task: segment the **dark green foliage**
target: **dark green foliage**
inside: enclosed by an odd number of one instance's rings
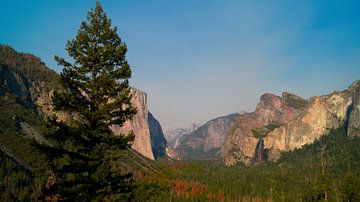
[[[56,56],[56,61],[64,67],[60,80],[64,90],[55,92],[52,100],[55,110],[73,114],[70,122],[66,123],[53,119],[49,122],[58,129],[53,133],[49,133],[47,137],[53,146],[41,145],[50,162],[50,171],[55,175],[56,183],[44,189],[45,197],[59,198],[73,201],[112,200],[127,196],[122,194],[130,191],[129,178],[131,174],[120,173],[119,152],[127,147],[129,141],[133,139],[133,135],[115,136],[110,129],[111,125],[116,124],[122,125],[126,120],[130,120],[137,111],[132,107],[128,80],[132,74],[125,57],[127,50],[126,46],[117,34],[116,29],[111,27],[111,23],[102,9],[101,5],[97,1],[96,8],[88,13],[87,22],[83,21],[75,39],[68,42],[66,48],[68,54],[75,60],[72,64]]]
[[[262,139],[266,137],[268,133],[275,129],[276,128],[280,127],[282,125],[278,123],[271,123],[261,128],[256,128],[252,129],[252,132],[255,138],[260,139]]]
[[[34,191],[34,179],[31,173],[29,173],[25,170],[18,166],[15,162],[0,151],[0,160],[1,164],[0,175],[0,201],[31,201],[32,197],[31,197]]]
[[[18,123],[23,122],[29,123],[39,131],[42,132],[45,130],[45,122],[40,119],[33,111],[29,110],[17,102],[16,96],[9,94],[0,97],[0,126],[1,130],[0,135],[0,143],[18,159],[33,169],[31,173],[16,162],[11,158],[1,151],[0,152],[1,159],[0,170],[0,192],[1,201],[34,201],[40,192],[40,185],[45,179],[42,173],[46,172],[46,161],[45,156],[41,154],[33,147],[32,140],[27,138],[21,133],[21,129]]]
[[[285,99],[286,104],[296,109],[301,109],[305,107],[309,102],[309,101],[300,97],[293,95],[289,95],[291,96],[286,96]]]
[[[345,201],[360,201],[360,192],[359,194],[360,188],[360,178],[351,173],[347,173],[344,177],[341,184],[340,190],[342,195],[341,194],[341,198]]]
[[[209,130],[212,130],[213,127],[218,127],[217,124],[221,124],[219,126],[224,133],[228,132],[235,121],[238,118],[239,114],[230,114],[225,116],[219,117],[209,121],[191,133],[183,136],[181,143],[176,149],[176,152],[185,160],[201,160],[199,161],[208,160],[213,160],[217,159],[217,160],[221,159],[219,148],[214,148],[208,151],[207,148],[204,148],[204,145],[196,143],[199,139],[205,141],[207,135]],[[188,145],[193,145],[195,140],[196,149]]]
[[[181,149],[186,151],[189,155],[186,156],[186,159],[189,160],[196,160],[200,161],[209,160],[220,160],[221,158],[219,148],[213,148],[209,150],[205,151],[204,152],[204,148],[201,148],[195,149],[189,146],[185,145],[184,144],[181,148]]]
[[[274,129],[279,127],[282,125],[276,122],[273,123],[271,123],[265,126],[265,128],[266,128],[270,131],[274,130]]]
[[[10,68],[13,72],[21,77],[28,78],[29,82],[34,82],[38,83],[43,82],[49,84],[48,87],[49,89],[54,87],[56,84],[56,79],[57,75],[56,72],[46,67],[46,65],[37,57],[31,54],[19,53],[9,46],[5,45],[0,45],[0,66],[5,66]]]
[[[32,100],[36,95],[35,86],[45,91],[55,88],[55,83],[57,76],[55,72],[47,68],[41,60],[33,55],[20,53],[8,46],[0,45],[0,142],[1,146],[6,149],[7,153],[0,151],[1,155],[0,176],[1,201],[34,201],[40,192],[40,185],[45,179],[43,174],[46,170],[46,161],[45,156],[39,153],[32,145],[32,140],[24,135],[20,126],[21,122],[27,123],[41,133],[45,130],[45,124],[33,108],[35,105]],[[31,167],[31,171],[24,169],[24,165]]]
[[[221,197],[224,201],[266,201],[270,200],[275,201],[358,201],[360,196],[360,138],[347,139],[343,126],[341,128],[331,131],[329,135],[324,136],[314,143],[303,148],[290,152],[284,153],[281,159],[275,163],[264,163],[257,166],[251,167],[239,165],[228,167],[224,166],[222,162],[211,161],[195,162],[176,162],[163,164],[163,169],[164,177],[157,180],[158,184],[167,187],[162,193],[157,195],[156,201],[209,201],[210,197],[213,201],[220,201]],[[194,188],[203,186],[204,189],[194,194]]]
[[[253,131],[252,132],[255,138],[259,139],[263,139],[268,134],[269,130],[266,128],[255,128],[251,130]]]
[[[123,162],[136,166],[140,169],[147,169],[147,175],[134,173],[136,177],[135,185],[129,186],[135,190],[126,194],[115,194],[109,197],[113,200],[122,199],[126,197],[131,198],[135,201],[208,201],[212,198],[212,201],[235,201],[240,200],[266,201],[267,199],[275,201],[325,201],[325,194],[328,201],[359,201],[360,185],[360,139],[356,137],[347,139],[344,128],[338,128],[312,144],[291,152],[284,153],[281,159],[276,163],[266,163],[253,167],[249,167],[242,165],[227,167],[221,162],[214,161],[161,163],[157,166],[150,162],[146,162],[140,157],[132,158],[130,151],[121,152]],[[1,159],[0,178],[1,201],[31,201],[39,192],[38,188],[40,183],[46,180],[42,174],[46,173],[45,158],[31,147],[30,140],[23,137],[19,132],[16,120],[11,118],[15,116],[35,127],[40,131],[46,131],[42,123],[35,114],[16,102],[15,96],[8,95],[1,98],[0,128],[5,132],[0,135],[1,142],[22,158],[27,164],[31,166],[38,177],[33,178],[20,168],[6,156],[0,155],[5,161]],[[124,166],[115,161],[113,165]]]
[[[140,181],[135,183],[135,188],[131,194],[131,201],[152,201],[157,202],[160,196],[169,192],[169,190],[167,186],[159,183],[153,182],[144,182]]]
[[[239,165],[227,167],[218,161],[188,162],[151,162],[132,150],[125,150],[131,137],[113,136],[108,126],[114,123],[121,124],[132,116],[134,111],[130,104],[128,80],[131,74],[129,66],[125,59],[126,47],[116,34],[116,28],[113,29],[98,3],[96,9],[90,12],[88,18],[90,24],[83,23],[75,40],[68,42],[67,49],[70,56],[74,58],[75,63],[71,64],[57,57],[58,62],[66,67],[60,78],[65,90],[55,93],[54,99],[56,109],[73,113],[74,119],[67,124],[51,120],[56,127],[46,125],[35,112],[25,107],[23,97],[8,91],[2,93],[0,99],[0,142],[27,165],[31,167],[34,172],[29,172],[4,152],[0,150],[0,201],[36,201],[39,195],[57,197],[71,201],[108,200],[120,201],[124,200],[135,201],[316,201],[360,201],[360,138],[356,137],[348,139],[343,127],[332,131],[312,144],[291,152],[284,153],[281,159],[275,163],[266,162],[254,167]],[[57,77],[54,72],[46,68],[40,60],[32,55],[17,53],[8,46],[0,46],[0,70],[9,69],[28,82],[44,82],[48,90],[52,89]],[[46,133],[53,146],[41,146],[46,156],[33,147],[32,141],[21,132],[20,122],[28,123],[42,134]],[[39,190],[41,186],[46,180],[48,167],[56,175],[56,183],[48,189]],[[274,123],[255,130],[254,135],[259,139],[264,137],[268,132],[277,128],[279,124]],[[296,108],[302,108],[308,103],[304,99],[288,99],[287,103]],[[129,180],[129,174],[134,168],[142,171],[133,173],[134,183]],[[0,90],[7,87],[0,81]],[[211,156],[219,152],[212,149]],[[204,154],[194,152],[194,156]],[[112,103],[106,102],[112,98]]]

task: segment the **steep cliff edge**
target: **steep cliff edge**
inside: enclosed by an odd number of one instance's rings
[[[184,159],[204,160],[207,159],[220,158],[222,155],[221,151],[228,132],[235,120],[239,114],[232,114],[225,116],[214,119],[208,122],[201,126],[190,134],[185,136],[184,138],[176,148],[177,153],[179,158]]]
[[[37,57],[33,55],[16,52],[14,49],[6,45],[0,45],[0,96],[4,96],[6,94],[10,94],[16,97],[18,103],[27,108],[39,114],[39,115],[43,112],[42,107],[36,104],[37,100],[44,94],[48,94],[57,87],[57,76],[56,72],[46,67],[44,63]]]
[[[54,91],[60,87],[57,81],[58,74],[54,71],[50,69],[37,57],[30,54],[19,53],[10,47],[5,45],[0,45],[0,96],[5,96],[9,95],[14,96],[17,102],[27,109],[36,113],[40,119],[47,115],[52,115],[54,112],[51,101],[51,97]],[[132,148],[150,159],[154,159],[165,155],[166,142],[159,122],[152,116],[148,110],[147,101],[147,97],[145,93],[135,89],[132,89],[132,102],[138,110],[138,113],[134,116],[132,121],[126,122],[122,128],[115,126],[113,127],[115,135],[122,133],[126,134],[132,129],[136,135]],[[73,115],[62,113],[56,113],[59,119],[66,120]]]
[[[202,125],[198,124],[192,124],[188,127],[182,128],[170,128],[165,130],[164,133],[166,140],[167,138],[168,145],[169,147],[174,148],[178,147],[180,143],[186,136],[190,134]]]
[[[360,118],[359,113],[360,103],[358,102],[360,97],[359,89],[360,89],[359,81],[357,81],[347,89],[340,92],[334,92],[329,95],[310,97],[310,102],[304,111],[295,119],[269,133],[269,134],[264,140],[265,149],[269,151],[268,156],[270,160],[277,160],[283,151],[290,151],[301,147],[306,144],[310,144],[320,137],[329,133],[330,129],[338,127],[345,124],[348,132],[348,136],[358,135],[359,121]]]
[[[126,134],[130,132],[130,131],[134,131],[135,135],[135,139],[132,145],[132,148],[141,154],[151,159],[154,159],[165,156],[166,140],[163,134],[162,129],[159,123],[148,110],[147,99],[147,94],[139,90],[132,88],[131,93],[132,97],[131,101],[133,105],[137,108],[137,113],[131,121],[126,121],[122,127],[116,125],[112,126],[113,132],[117,135]]]
[[[133,88],[131,91],[132,98],[131,100],[132,104],[137,108],[137,112],[131,121],[126,121],[122,127],[118,125],[112,126],[112,129],[116,136],[117,135],[126,134],[130,132],[130,131],[134,131],[135,135],[134,141],[132,145],[132,148],[140,153],[145,156],[151,159],[155,159],[151,147],[151,142],[150,131],[148,123],[148,116],[147,97],[146,93],[142,92],[139,90]]]
[[[307,102],[306,100],[301,98],[298,96],[288,93],[283,93],[282,97],[271,94],[265,94],[261,96],[260,101],[256,108],[255,112],[243,114],[239,116],[230,130],[225,142],[223,151],[225,163],[227,165],[232,165],[241,162],[247,165],[251,164],[256,164],[258,160],[263,158],[261,153],[256,154],[255,152],[259,146],[263,147],[263,139],[267,136],[269,132],[295,118],[303,109]],[[257,154],[259,156],[254,158]]]
[[[166,156],[166,152],[167,142],[163,133],[162,128],[158,120],[149,112],[148,117],[148,123],[150,131],[151,147],[155,158],[164,157]]]
[[[360,91],[360,80],[358,80],[352,84],[349,88],[348,91],[353,93],[354,94],[353,98],[353,102],[351,106],[350,105],[347,111],[347,119],[345,123],[345,126],[347,130],[347,135],[351,137],[356,136],[360,137],[360,95],[359,97]]]
[[[328,95],[311,97],[309,100],[302,99],[301,97],[287,93],[283,93],[282,97],[269,94],[261,96],[260,103],[256,106],[256,112],[242,115],[236,120],[234,125],[230,130],[225,142],[224,153],[224,160],[227,165],[231,165],[239,163],[243,163],[247,165],[256,164],[265,159],[265,156],[269,160],[276,160],[280,158],[282,152],[286,151],[290,151],[312,143],[324,135],[328,134],[332,128],[337,128],[344,125],[347,131],[347,135],[351,137],[360,135],[360,83],[358,79],[348,89],[338,92],[334,92]]]

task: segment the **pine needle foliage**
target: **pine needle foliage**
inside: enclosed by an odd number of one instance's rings
[[[87,21],[82,22],[75,39],[68,41],[65,49],[74,62],[69,62],[62,58],[55,55],[55,60],[64,68],[60,76],[60,82],[63,87],[61,91],[54,92],[52,99],[55,111],[64,112],[70,114],[70,120],[61,121],[55,116],[49,121],[54,130],[46,136],[52,145],[41,145],[49,160],[50,167],[48,181],[44,187],[43,200],[90,201],[117,200],[126,198],[126,193],[131,192],[130,174],[120,173],[119,153],[127,147],[134,137],[133,133],[115,136],[111,129],[112,124],[123,125],[126,120],[130,120],[137,111],[130,103],[131,97],[128,79],[131,77],[131,70],[126,58],[127,46],[117,34],[117,28],[111,26],[111,21],[103,10],[101,4],[97,1],[96,8],[89,11],[87,17]]]

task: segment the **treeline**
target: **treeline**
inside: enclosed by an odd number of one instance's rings
[[[22,132],[19,122],[25,122],[30,124],[40,132],[44,134],[46,123],[42,120],[32,111],[27,109],[16,101],[16,97],[12,95],[8,95],[0,97],[0,142],[10,155],[1,150],[0,153],[1,162],[0,169],[0,201],[34,201],[40,192],[40,186],[46,179],[46,171],[47,169],[45,156],[38,152],[33,145],[33,140],[25,136]],[[23,164],[30,167],[32,169],[26,169]],[[21,163],[16,162],[15,159],[20,159]]]
[[[131,76],[131,69],[125,57],[127,48],[111,25],[98,0],[95,8],[89,11],[87,18],[89,22],[83,22],[75,39],[68,42],[66,49],[75,62],[72,64],[57,56],[56,61],[65,68],[59,79],[63,88],[61,92],[55,92],[52,100],[55,110],[77,114],[80,118],[73,117],[69,124],[58,122],[55,118],[46,122],[33,111],[25,108],[14,94],[6,93],[0,97],[0,142],[6,150],[0,151],[0,201],[32,201],[45,200],[54,201],[58,200],[77,201],[360,201],[360,137],[348,138],[344,127],[334,130],[311,145],[307,145],[301,149],[285,153],[278,162],[265,162],[253,167],[242,165],[227,167],[220,161],[194,162],[170,162],[166,160],[154,163],[145,159],[130,149],[128,143],[133,136],[131,132],[128,136],[114,136],[109,127],[113,124],[121,125],[136,113],[130,102],[130,90],[128,80]],[[57,74],[46,67],[40,59],[32,55],[19,53],[8,46],[0,45],[0,74],[6,67],[15,73],[16,80],[26,81],[30,83],[45,83],[48,90],[54,89]],[[36,144],[33,139],[25,134],[21,122],[24,122],[46,137],[51,144]],[[305,101],[293,100],[293,105],[301,107]]]
[[[31,201],[32,196],[34,193],[34,178],[31,173],[17,164],[16,162],[4,153],[5,152],[0,151],[0,159],[1,163],[0,176],[0,194],[1,192],[0,199],[2,201]]]
[[[153,194],[148,198],[144,196],[143,200],[150,201],[360,201],[360,137],[349,139],[346,135],[345,129],[342,127],[331,131],[329,135],[324,136],[313,144],[307,145],[300,149],[290,152],[285,153],[279,161],[275,163],[266,162],[254,167],[249,167],[242,165],[227,167],[220,162],[175,162],[169,163],[163,162],[161,165],[163,169],[163,177],[159,178],[158,177],[143,179],[146,183],[156,184],[160,190],[157,195]]]
[[[52,83],[57,76],[56,72],[48,68],[45,64],[41,59],[35,56],[30,54],[20,53],[15,50],[9,46],[0,44],[0,67],[8,67],[17,74],[22,77],[28,78],[30,82],[41,82],[43,81],[48,83]]]
[[[193,161],[185,162],[178,162],[160,161],[149,166],[155,167],[156,171],[148,168],[146,172],[141,170],[143,166],[133,173],[133,180],[132,191],[127,198],[131,198],[134,201],[360,201],[360,137],[350,138],[346,136],[345,128],[341,127],[324,136],[314,143],[297,150],[285,153],[279,161],[275,163],[265,162],[257,166],[251,167],[240,165],[229,167],[224,166],[222,162],[217,161],[197,162]],[[2,99],[0,109],[2,113],[0,122],[1,129],[0,140],[35,170],[31,175],[1,152],[0,183],[1,201],[30,201],[36,199],[40,192],[40,185],[46,181],[46,159],[32,147],[31,140],[27,139],[21,135],[14,116],[23,116],[22,121],[26,121],[36,126],[39,130],[44,132],[42,122],[37,122],[34,114],[11,101]],[[127,153],[123,159],[125,164],[130,162],[131,154]],[[141,164],[141,159],[136,159],[135,164],[128,167]]]
[[[165,160],[153,163],[144,161],[128,152],[123,154],[121,167],[133,172],[132,189],[127,198],[133,201],[360,201],[360,138],[356,137],[352,138],[347,137],[345,129],[341,127],[332,131],[315,142],[295,151],[284,153],[279,161],[274,163],[264,162],[258,166],[250,167],[243,165],[227,167],[220,161],[197,162],[193,161],[170,162]],[[18,123],[20,121],[26,122],[33,126],[41,133],[46,133],[46,124],[31,111],[16,103],[15,98],[9,96],[0,98],[0,141],[9,149],[33,169],[34,173],[30,174],[1,152],[0,185],[1,201],[34,201],[41,192],[40,187],[47,179],[46,158],[33,147],[32,140],[24,136]]]

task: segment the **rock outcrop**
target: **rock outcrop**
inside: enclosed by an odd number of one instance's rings
[[[180,143],[178,147],[176,147],[176,151],[178,155],[181,159],[188,159],[201,160],[217,158],[221,158],[222,155],[221,150],[229,130],[233,125],[235,120],[239,114],[231,114],[226,116],[225,116],[214,119],[208,122],[201,126],[190,134],[184,137],[184,139]]]
[[[23,162],[23,160],[15,154],[9,149],[4,145],[1,142],[0,144],[0,152],[2,152],[4,154],[18,165],[26,170],[31,173],[33,173],[33,168],[32,168]]]
[[[54,71],[48,68],[38,57],[28,54],[19,53],[10,47],[4,45],[0,45],[0,96],[4,96],[8,95],[15,96],[17,101],[24,107],[37,113],[39,117],[54,114],[51,98],[53,91],[59,88],[57,81],[58,74]],[[115,126],[113,128],[115,134],[128,134],[132,129],[136,135],[132,147],[141,154],[151,159],[166,155],[166,142],[159,122],[152,116],[148,110],[147,101],[147,97],[145,93],[132,88],[132,102],[139,112],[133,117],[132,121],[127,121],[122,128]],[[59,119],[65,121],[74,116],[73,114],[55,112]]]
[[[147,95],[143,92],[134,88],[133,87],[131,91],[132,97],[131,102],[137,109],[137,113],[131,121],[126,121],[122,127],[116,125],[112,126],[113,132],[117,135],[127,135],[130,131],[134,131],[135,135],[135,139],[132,145],[132,148],[141,154],[150,159],[155,159],[164,156],[166,153],[166,140],[163,134],[162,129],[159,123],[152,115],[148,110],[147,99]]]
[[[153,115],[149,112],[148,117],[148,123],[150,131],[151,146],[153,154],[155,158],[164,157],[166,156],[166,153],[167,141],[164,136],[161,125],[160,125],[159,121],[155,119]]]
[[[349,87],[348,91],[353,93],[354,95],[353,97],[353,101],[352,105],[350,105],[347,111],[347,119],[345,123],[345,126],[347,130],[347,135],[351,137],[356,136],[360,137],[360,95],[359,97],[360,91],[360,80],[359,80],[355,82]]]
[[[190,134],[198,128],[199,128],[200,125],[198,124],[190,124],[192,125],[186,128],[174,128],[168,129],[164,131],[166,140],[167,138],[168,146],[172,148],[177,148],[182,140],[188,135]]]
[[[132,131],[135,133],[135,138],[133,143],[132,148],[140,153],[146,157],[151,159],[155,159],[152,151],[151,144],[150,129],[148,123],[148,113],[149,115],[147,104],[147,95],[139,90],[135,89],[132,89],[131,92],[132,97],[131,101],[133,105],[137,109],[137,113],[136,113],[131,121],[126,121],[122,127],[118,125],[113,125],[112,129],[115,135],[125,135]]]
[[[13,71],[7,66],[6,65],[2,65],[1,67],[0,65],[0,96],[3,96],[8,93],[23,99],[20,100],[22,105],[27,108],[34,110],[36,109],[36,107],[33,102],[36,98],[35,95],[30,94],[33,90],[33,86],[30,82],[28,78],[19,75]]]
[[[58,78],[58,74],[54,71],[50,69],[37,57],[33,55],[16,52],[13,48],[5,45],[0,45],[0,96],[9,95],[16,97],[16,101],[24,107],[36,113],[41,117],[55,113],[51,104],[51,98],[53,91],[59,89]],[[66,120],[70,115],[66,113],[56,113],[61,120]]]
[[[224,149],[224,158],[226,165],[232,165],[241,162],[247,165],[256,164],[259,159],[262,160],[263,156],[261,153],[263,151],[257,151],[260,145],[263,149],[263,138],[272,130],[288,122],[296,117],[303,109],[303,104],[299,103],[306,103],[307,101],[295,95],[288,93],[283,93],[282,97],[271,94],[265,94],[261,96],[260,101],[256,108],[255,112],[243,114],[239,116],[230,130],[225,142]]]
[[[329,133],[330,129],[337,128],[342,125],[345,125],[348,131],[348,136],[358,135],[359,121],[360,117],[359,112],[360,105],[358,101],[360,97],[359,89],[359,81],[357,81],[346,90],[339,92],[334,92],[329,95],[310,97],[310,102],[304,111],[295,119],[269,133],[269,134],[264,140],[265,150],[266,148],[269,152],[268,156],[270,160],[277,160],[283,151],[290,151],[301,147],[306,144],[310,144],[320,137]]]
[[[310,144],[324,135],[328,134],[331,129],[345,125],[349,137],[360,135],[360,82],[356,81],[346,90],[339,92],[334,92],[329,95],[311,97],[308,101],[292,94],[287,93],[283,93],[282,98],[272,95],[266,94],[262,96],[255,112],[251,114],[242,115],[238,118],[230,131],[225,145],[224,158],[226,165],[232,165],[237,163],[256,164],[264,158],[265,152],[268,160],[276,160],[280,158],[282,152],[289,151],[299,148],[306,144]]]
[[[169,160],[181,160],[181,159],[175,150],[176,149],[174,149],[170,147],[166,147],[166,154]]]

